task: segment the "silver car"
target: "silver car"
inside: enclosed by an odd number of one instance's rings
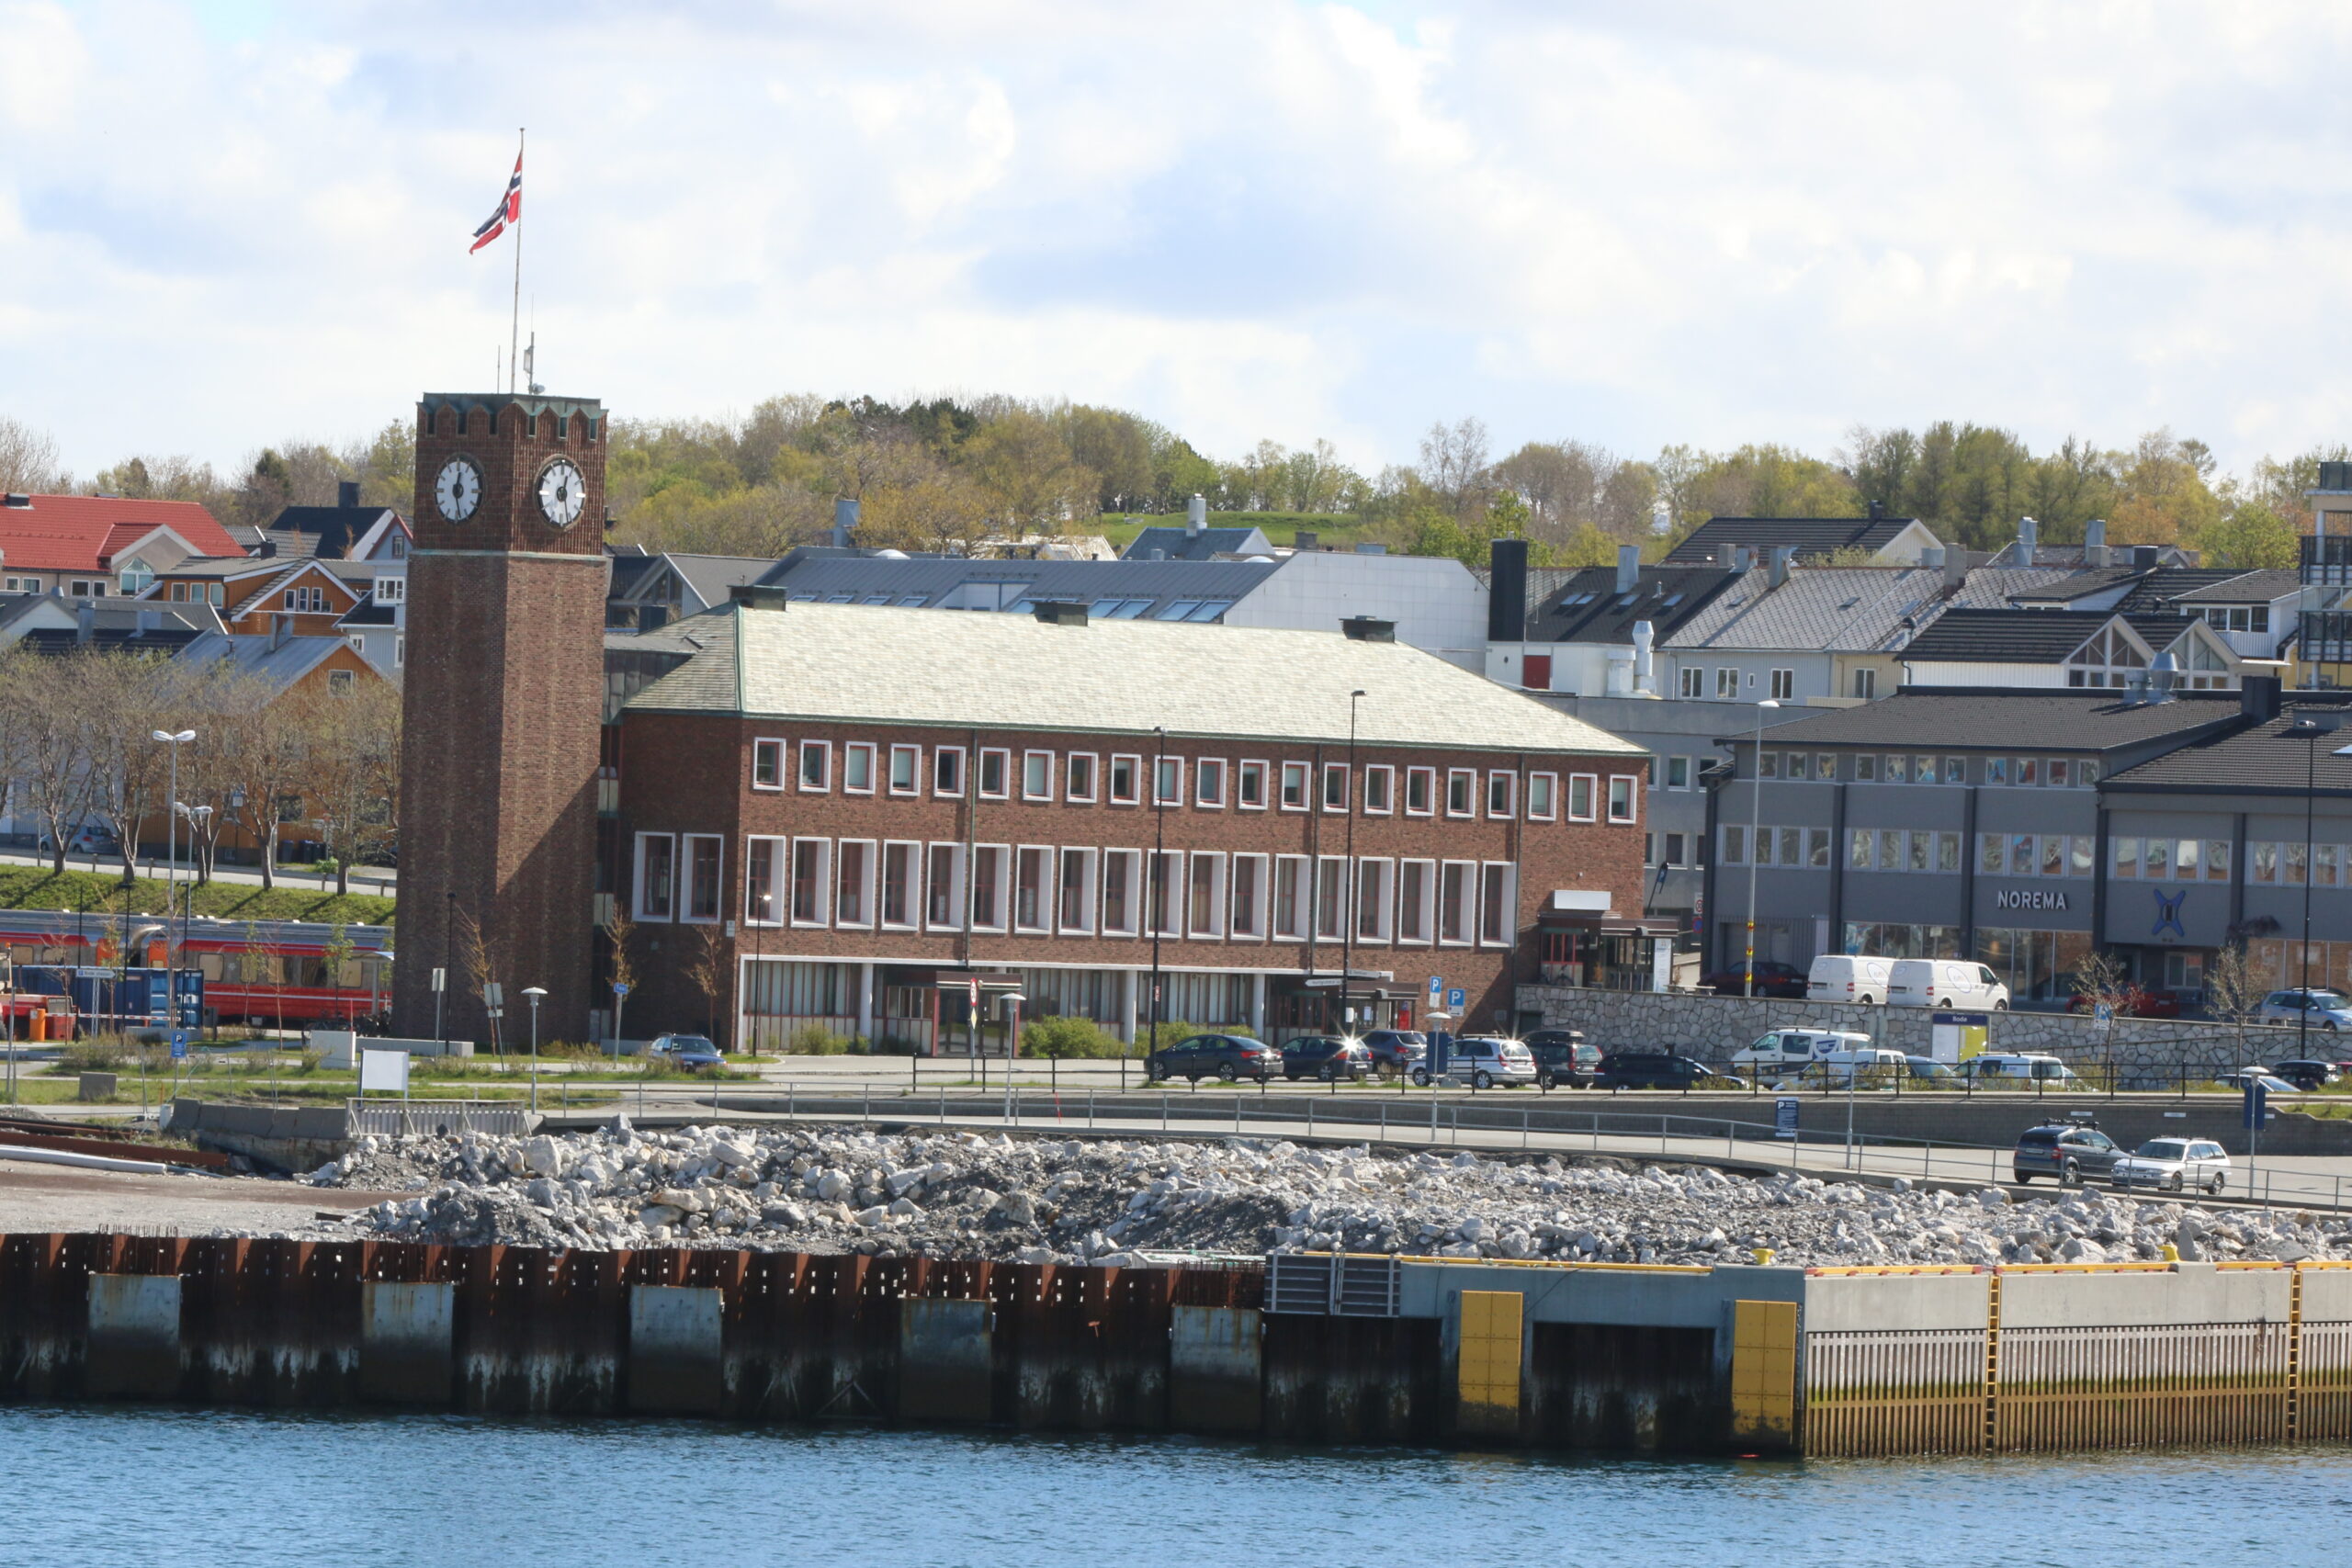
[[[2290,1023],[2305,1022],[2308,1027],[2334,1032],[2352,1028],[2352,1000],[2340,992],[2321,988],[2290,988],[2272,992],[2266,997],[2256,1015],[2260,1021]]]
[[[2194,1189],[2219,1195],[2226,1188],[2230,1159],[2220,1145],[2210,1140],[2178,1137],[2159,1137],[2143,1142],[2136,1150],[2114,1162],[2109,1177],[2117,1188],[2142,1187],[2177,1192]]]

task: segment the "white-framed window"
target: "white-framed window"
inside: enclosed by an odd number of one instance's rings
[[[1434,904],[1437,881],[1435,861],[1413,859],[1400,861],[1397,870],[1396,928],[1398,943],[1427,944],[1432,941],[1434,926]]]
[[[1515,867],[1510,863],[1486,863],[1481,869],[1478,922],[1478,938],[1482,946],[1510,947],[1516,942]]]
[[[1532,821],[1551,821],[1556,817],[1558,807],[1558,775],[1548,771],[1530,773],[1527,783],[1527,817]]]
[[[1237,805],[1240,809],[1261,810],[1268,806],[1267,793],[1268,762],[1257,760],[1246,760],[1238,764],[1237,789]]]
[[[1407,816],[1428,817],[1434,815],[1435,771],[1429,767],[1410,767],[1407,770],[1404,809]]]
[[[1223,853],[1197,852],[1189,856],[1184,919],[1189,934],[1195,939],[1221,940],[1225,933],[1227,905],[1227,859]]]
[[[1874,698],[1876,671],[1875,668],[1862,667],[1852,670],[1851,685],[1851,694],[1856,698],[1867,701]]]
[[[1469,769],[1451,769],[1447,774],[1445,812],[1448,817],[1469,818],[1475,814],[1476,780],[1476,771]]]
[[[914,841],[890,840],[882,844],[879,872],[878,916],[881,927],[895,930],[918,930],[924,911],[922,897],[923,844]]]
[[[1387,764],[1366,765],[1363,771],[1363,808],[1367,815],[1390,815],[1394,812],[1395,767]]]
[[[799,837],[792,841],[792,882],[790,897],[790,922],[797,927],[821,928],[830,923],[831,845],[829,840]]]
[[[1236,940],[1262,940],[1268,933],[1268,922],[1271,860],[1266,854],[1237,853],[1230,858],[1230,936]]]
[[[962,929],[966,897],[964,845],[954,842],[932,842],[927,849],[926,894],[924,910],[926,929],[935,931],[955,931]]]
[[[1076,804],[1091,804],[1096,801],[1098,793],[1099,754],[1072,752],[1066,757],[1065,800]]]
[[[1354,899],[1355,942],[1386,942],[1391,939],[1395,863],[1386,858],[1366,858],[1358,862]]]
[[[1130,754],[1114,754],[1111,757],[1108,779],[1108,798],[1111,805],[1136,805],[1140,801],[1142,761],[1141,756]]]
[[[1023,846],[1015,848],[1012,900],[1013,930],[1026,933],[1050,933],[1054,923],[1056,890],[1053,850],[1045,846]]]
[[[684,893],[678,919],[690,923],[715,924],[722,919],[723,897],[723,837],[710,834],[684,834],[681,840]]]
[[[1346,861],[1340,857],[1324,856],[1317,860],[1314,902],[1314,932],[1317,941],[1340,942],[1343,940],[1348,898]]]
[[[675,836],[665,833],[640,833],[637,835],[635,890],[636,897],[635,919],[641,921],[669,922],[674,919],[676,899]]]
[[[982,748],[978,754],[978,795],[980,799],[1008,799],[1010,793],[1011,753],[1008,748]]]
[[[1306,937],[1310,892],[1307,857],[1301,855],[1281,855],[1274,858],[1272,905],[1272,939],[1281,942],[1304,942]]]
[[[1056,915],[1057,928],[1063,934],[1092,934],[1095,925],[1098,850],[1066,847],[1061,850]]]
[[[786,860],[786,839],[775,836],[753,836],[746,838],[744,908],[742,917],[746,924],[771,929],[784,924],[783,881]]]
[[[1790,668],[1775,668],[1770,672],[1770,694],[1773,700],[1785,702],[1794,700],[1795,671]]]
[[[1102,934],[1107,937],[1134,937],[1140,932],[1142,851],[1131,849],[1113,849],[1102,852],[1102,876],[1100,911]]]
[[[1488,773],[1487,783],[1486,814],[1489,818],[1505,819],[1513,818],[1516,813],[1516,795],[1517,775],[1510,771],[1493,770]]]
[[[1567,797],[1567,818],[1571,821],[1592,821],[1596,819],[1596,798],[1599,782],[1597,775],[1577,773],[1569,775]]]
[[[804,739],[799,748],[798,788],[805,793],[824,793],[831,789],[831,744],[827,741]]]
[[[970,852],[971,928],[977,931],[1001,931],[1006,929],[1011,848],[1005,845],[977,845]]]
[[[1181,938],[1184,880],[1184,854],[1176,851],[1157,851],[1147,854],[1146,919],[1148,934]]]
[[[1155,806],[1182,806],[1183,791],[1183,759],[1163,754],[1155,760],[1153,802]]]
[[[966,750],[961,747],[940,746],[933,750],[933,791],[934,795],[945,797],[961,797],[965,792],[965,771]]]
[[[1022,766],[1022,798],[1026,801],[1049,802],[1053,799],[1053,753],[1046,750],[1028,750],[1023,753]]]
[[[1671,790],[1686,791],[1691,788],[1693,780],[1692,759],[1688,756],[1669,756],[1666,761],[1665,787]]]
[[[1328,762],[1323,765],[1321,795],[1321,809],[1326,813],[1345,813],[1349,804],[1350,782],[1348,765],[1342,762]]]
[[[372,579],[371,592],[376,604],[387,606],[403,604],[405,599],[405,579],[401,576],[387,576]]]
[[[1679,694],[1681,698],[1696,700],[1703,696],[1704,670],[1698,667],[1683,667],[1679,670]]]
[[[864,928],[874,925],[874,892],[876,841],[866,840],[842,840],[836,847],[835,908],[834,922],[837,927]]]
[[[1198,808],[1219,809],[1226,806],[1227,762],[1224,759],[1204,757],[1196,760],[1194,766],[1194,804]]]
[[[1305,811],[1308,809],[1309,765],[1303,761],[1286,761],[1282,764],[1280,803],[1282,809],[1288,811]]]
[[[1738,693],[1738,671],[1735,668],[1720,667],[1715,670],[1715,696],[1717,700],[1736,700]]]
[[[763,791],[782,791],[785,787],[785,773],[786,743],[782,738],[762,738],[753,739],[752,750],[752,788]]]
[[[1443,861],[1439,866],[1437,925],[1440,945],[1470,946],[1474,942],[1478,865],[1476,862]]]
[[[842,790],[846,794],[873,795],[876,791],[876,745],[871,742],[850,742],[843,746]]]
[[[888,789],[892,795],[913,795],[920,793],[921,784],[922,753],[920,746],[912,744],[892,744],[888,753]]]
[[[1630,776],[1613,775],[1609,779],[1608,818],[1611,823],[1629,823],[1635,820],[1635,791],[1637,781]]]

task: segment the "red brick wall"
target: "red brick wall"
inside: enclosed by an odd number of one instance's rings
[[[717,833],[726,838],[723,919],[741,919],[745,837],[767,835],[1150,850],[1156,827],[1151,807],[1107,805],[1109,760],[1114,752],[1142,755],[1147,793],[1152,738],[959,733],[862,726],[773,724],[642,712],[627,715],[622,729],[622,880],[616,892],[627,902],[637,832]],[[1436,766],[1440,809],[1447,767],[1478,768],[1478,818],[1355,817],[1355,856],[1520,862],[1518,926],[1524,932],[1554,888],[1608,889],[1620,912],[1639,913],[1643,886],[1639,786],[1633,825],[1487,819],[1483,814],[1486,769],[1559,772],[1563,809],[1569,773],[1641,776],[1645,760],[1360,749],[1352,798],[1360,802],[1363,767],[1394,764],[1400,807],[1407,766]],[[957,965],[1042,964],[1136,968],[1150,964],[1150,939],[786,928],[745,932],[732,946],[737,953]],[[1268,761],[1270,796],[1279,799],[1280,763],[1340,761],[1346,747],[1170,742],[1168,754],[1184,758],[1186,806],[1165,810],[1166,849],[1334,856],[1346,852],[1348,817],[1339,812],[1195,808],[1191,803],[1196,757],[1226,758],[1227,802],[1235,798],[1240,760]],[[1469,1021],[1484,1027],[1510,1002],[1514,958],[1524,979],[1534,979],[1532,937],[1518,950],[1356,942],[1355,967],[1391,970],[1408,989],[1434,972],[1469,991]],[[700,1025],[706,1004],[676,973],[699,928],[639,924],[641,991],[631,998],[631,1035]],[[1100,756],[1096,805],[973,799],[978,746],[1011,749],[1010,784],[1018,795],[1020,752],[1032,748],[1053,751],[1055,795],[1059,796],[1071,750]],[[1161,939],[1165,967],[1337,971],[1342,944]],[[877,778],[887,777],[888,746],[896,741],[922,747],[922,795],[845,795],[841,786],[842,742],[875,741]],[[791,769],[802,739],[833,741],[831,793],[800,794]],[[776,735],[790,742],[785,793],[750,787],[752,740]],[[961,801],[930,795],[933,748],[944,742],[967,749],[967,792]],[[1605,813],[1605,781],[1595,807]]]

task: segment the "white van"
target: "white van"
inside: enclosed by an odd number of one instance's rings
[[[1732,1055],[1731,1066],[1764,1081],[1795,1070],[1831,1052],[1867,1049],[1872,1044],[1870,1036],[1860,1032],[1811,1029],[1788,1029],[1767,1032]]]
[[[1893,962],[1887,999],[1890,1004],[1969,1010],[2007,1010],[2010,991],[1987,966],[1971,961],[1905,959]]]
[[[1815,957],[1808,973],[1807,999],[1825,1002],[1884,1003],[1890,997],[1893,959],[1862,955],[1826,954]]]
[[[2016,1053],[1985,1053],[1962,1060],[1957,1068],[1962,1076],[1991,1087],[2032,1084],[2074,1089],[2086,1087],[2081,1078],[2054,1055]]]
[[[1897,1049],[1866,1047],[1833,1050],[1781,1076],[1783,1083],[1829,1084],[1842,1086],[1854,1082],[1870,1083],[1873,1077],[1883,1086],[1910,1075],[1908,1058]]]

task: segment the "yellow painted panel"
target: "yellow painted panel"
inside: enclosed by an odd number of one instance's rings
[[[1522,1340],[1523,1296],[1520,1292],[1463,1292],[1459,1299],[1458,1395],[1464,1405],[1488,1406],[1515,1412],[1520,1404],[1520,1375]]]
[[[1792,1437],[1798,1315],[1794,1303],[1742,1301],[1736,1303],[1731,1376],[1735,1425],[1747,1437],[1788,1438]]]

